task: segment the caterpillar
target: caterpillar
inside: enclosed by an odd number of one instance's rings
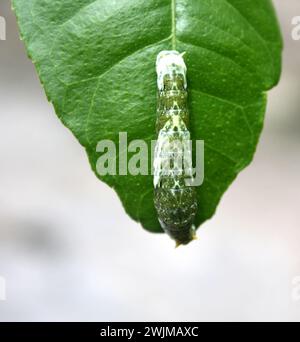
[[[176,246],[183,244],[187,244],[191,241],[196,238],[195,229],[193,224],[195,216],[197,212],[197,203],[195,187],[191,186],[191,182],[187,184],[187,179],[192,180],[192,157],[190,141],[189,122],[189,114],[187,102],[187,79],[186,74],[187,70],[182,54],[176,51],[162,51],[157,55],[156,66],[158,95],[157,96],[157,116],[156,125],[157,139],[155,147],[153,164],[154,176],[153,182],[154,186],[154,204],[158,215],[158,219],[163,230],[176,242]]]

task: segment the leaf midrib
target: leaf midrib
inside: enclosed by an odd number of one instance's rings
[[[171,0],[171,16],[172,20],[171,25],[172,31],[171,35],[172,39],[172,49],[175,50],[176,50],[176,0]]]

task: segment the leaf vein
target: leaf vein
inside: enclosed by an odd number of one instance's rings
[[[252,140],[253,139],[254,133],[252,128],[246,115],[245,111],[245,107],[230,100],[225,99],[216,95],[210,94],[197,89],[192,89],[192,91],[202,94],[206,96],[211,97],[228,104],[232,105],[237,108],[238,108],[242,111],[247,128],[248,128],[251,135]]]
[[[235,60],[230,57],[226,56],[223,54],[212,49],[207,47],[201,46],[198,44],[192,43],[185,41],[181,38],[176,40],[179,41],[184,44],[192,46],[196,48],[205,50],[221,57],[228,60],[235,65],[246,72],[251,76],[254,76],[253,72],[236,62]]]
[[[160,40],[150,44],[150,45],[145,46],[122,58],[118,61],[112,65],[98,76],[95,76],[95,78],[98,78],[94,93],[93,93],[87,116],[86,123],[86,131],[87,129],[87,124],[88,124],[91,113],[91,112],[93,108],[95,97],[99,88],[100,84],[101,78],[109,72],[116,66],[120,64],[123,60],[141,51],[157,44],[159,44],[165,41],[170,40],[170,36],[167,37]],[[83,80],[80,81],[83,82]]]

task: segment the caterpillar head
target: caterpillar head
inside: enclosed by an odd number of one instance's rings
[[[183,58],[184,53],[180,53],[174,50],[166,50],[160,52],[157,57],[156,61],[157,83],[158,89],[161,90],[163,89],[164,83],[163,83],[165,75],[171,75],[174,73],[183,75],[184,79],[184,84],[185,88],[187,87],[186,74],[187,68]]]

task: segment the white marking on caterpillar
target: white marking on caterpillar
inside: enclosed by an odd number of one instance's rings
[[[172,75],[174,71],[178,74],[184,75],[184,87],[186,90],[187,86],[186,74],[187,68],[183,59],[184,52],[181,54],[174,50],[169,51],[162,51],[158,54],[156,63],[157,81],[158,89],[163,91],[164,86],[164,82],[163,80],[165,75]]]

